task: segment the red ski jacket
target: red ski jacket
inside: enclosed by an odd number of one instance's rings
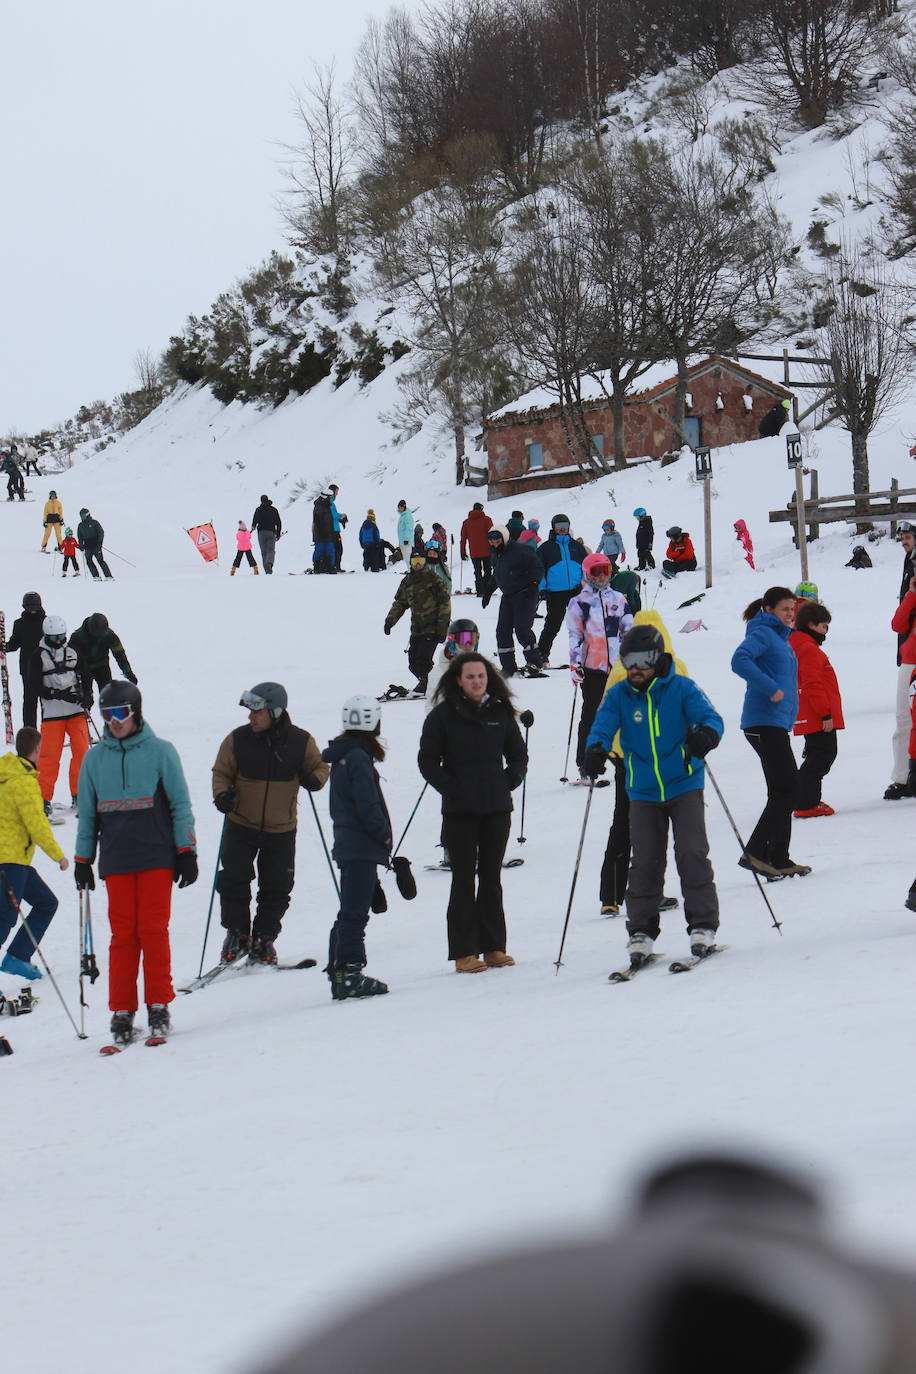
[[[487,535],[493,524],[492,518],[482,510],[471,510],[461,526],[460,535],[460,553],[463,558],[468,551],[472,558],[478,558],[489,557],[490,551]]]
[[[789,639],[789,644],[794,651],[798,662],[798,683],[799,701],[798,712],[793,731],[794,735],[805,735],[822,731],[824,719],[829,716],[835,729],[844,728],[841,697],[835,672],[826,654],[811,634],[803,630],[794,630]]]
[[[899,652],[901,663],[916,665],[916,593],[908,591],[900,603],[892,619],[891,628],[900,636],[907,636],[900,644]]]

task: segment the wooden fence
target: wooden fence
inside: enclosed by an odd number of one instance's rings
[[[890,489],[885,491],[874,491],[857,497],[855,493],[819,498],[816,471],[810,470],[811,496],[803,502],[804,522],[807,528],[806,541],[810,542],[818,538],[820,524],[839,522],[859,524],[867,522],[888,523],[891,536],[895,535],[897,521],[901,519],[916,521],[916,488],[901,489],[896,478],[892,479]],[[769,512],[769,522],[774,523],[785,522],[797,524],[796,502],[794,497],[784,509]]]

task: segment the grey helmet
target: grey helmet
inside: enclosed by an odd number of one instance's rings
[[[286,711],[288,704],[288,698],[286,690],[280,683],[266,681],[256,684],[253,688],[242,693],[239,704],[250,710],[269,709],[272,719],[277,719]]]

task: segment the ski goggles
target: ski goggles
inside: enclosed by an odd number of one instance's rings
[[[239,701],[239,704],[249,710],[256,711],[264,709],[269,709],[267,701],[261,696],[251,691],[246,690],[242,694]]]
[[[656,649],[630,652],[625,655],[621,655],[621,662],[626,670],[633,668],[644,670],[654,667],[658,660],[659,655]]]
[[[459,631],[448,636],[449,640],[456,645],[463,648],[473,648],[477,641],[477,635],[471,631]]]
[[[122,723],[126,722],[133,714],[133,707],[127,704],[122,705],[108,706],[101,706],[101,712],[104,722],[109,723],[116,721]]]

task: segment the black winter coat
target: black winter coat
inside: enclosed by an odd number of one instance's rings
[[[354,860],[386,864],[391,853],[392,832],[390,819],[373,762],[362,740],[356,736],[346,735],[333,739],[322,753],[322,759],[331,765],[329,793],[329,806],[334,836],[332,854],[339,865]]]
[[[104,539],[104,530],[100,523],[91,516],[88,516],[79,522],[77,529],[77,536],[79,549],[101,549]]]
[[[778,436],[789,417],[789,413],[781,403],[776,403],[762,418],[758,427],[758,433],[761,438]]]
[[[20,653],[19,665],[22,678],[26,677],[29,663],[43,635],[44,610],[34,614],[25,612],[15,620],[11,634],[6,643],[7,651],[13,651],[18,649]]]
[[[333,517],[330,498],[323,496],[316,499],[313,508],[313,514],[312,537],[314,542],[334,543]]]
[[[260,530],[276,532],[278,539],[282,532],[282,523],[280,515],[273,503],[269,501],[261,502],[254,512],[250,525],[252,531]]]
[[[637,551],[651,551],[654,543],[654,527],[652,517],[647,515],[640,518],[638,522],[635,540]]]
[[[527,751],[515,717],[504,703],[489,697],[478,709],[463,697],[443,701],[427,715],[421,736],[418,758],[419,770],[426,781],[442,795],[442,814],[488,814],[512,811],[511,791],[523,782],[527,768]]]
[[[77,653],[85,677],[93,677],[109,667],[109,653],[113,654],[121,671],[129,681],[136,683],[136,679],[120,639],[110,628],[100,637],[93,636],[88,629],[88,616],[70,637],[69,644]]]
[[[537,588],[541,580],[543,571],[538,553],[532,544],[510,541],[503,551],[492,557],[494,584],[507,596],[527,588]]]

